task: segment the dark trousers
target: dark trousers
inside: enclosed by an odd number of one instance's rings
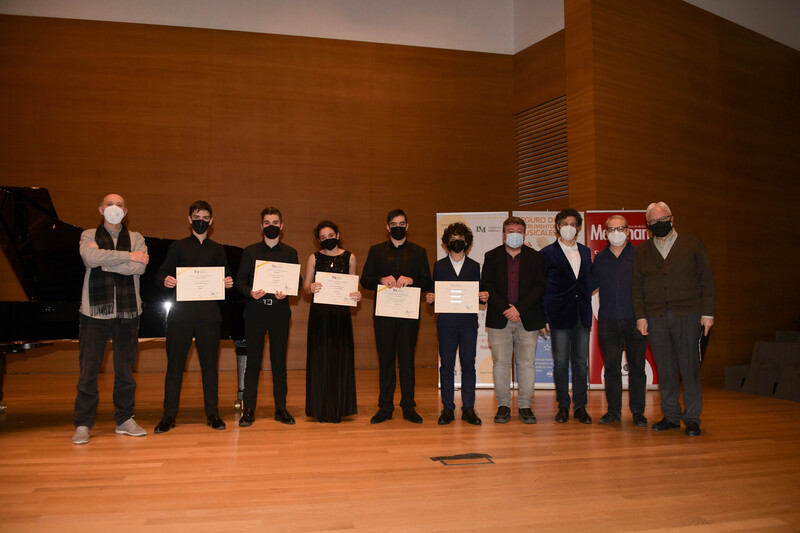
[[[475,398],[476,373],[475,366],[477,331],[476,327],[439,327],[437,330],[441,363],[440,369],[441,395],[443,407],[454,410],[454,378],[456,354],[458,351],[461,369],[461,388],[462,410],[474,408]]]
[[[574,409],[585,408],[587,400],[588,356],[590,328],[582,327],[579,322],[575,327],[568,329],[551,329],[551,340],[554,365],[554,381],[556,388],[556,397],[559,408],[570,409],[569,382],[569,371],[571,365]]]
[[[247,409],[256,409],[258,386],[262,363],[265,339],[265,335],[269,332],[269,347],[271,368],[273,383],[273,397],[276,410],[285,408],[287,391],[287,380],[286,363],[289,327],[291,315],[291,311],[288,304],[274,300],[274,305],[269,306],[253,300],[247,304],[243,315],[244,319],[247,345],[247,361],[245,373],[245,384],[243,396],[243,406]]]
[[[702,393],[698,347],[700,327],[700,314],[695,314],[679,317],[667,310],[663,317],[648,317],[648,337],[657,367],[661,401],[662,415],[670,422],[677,423],[681,420],[700,424],[700,414],[702,410]],[[680,380],[684,389],[683,397],[685,409],[680,408]]]
[[[379,362],[379,379],[380,383],[379,408],[392,412],[394,408],[394,394],[396,386],[396,376],[395,363],[398,363],[400,376],[401,394],[400,407],[405,408],[412,408],[416,405],[414,400],[415,388],[415,377],[414,356],[419,327],[419,320],[384,317],[375,317],[374,326]]]
[[[204,398],[205,413],[207,417],[218,416],[218,358],[221,326],[219,322],[205,322],[177,321],[168,323],[166,342],[167,362],[167,369],[164,388],[165,389],[163,407],[165,416],[177,417],[183,376],[188,354],[194,337],[201,369]]]
[[[628,365],[629,389],[629,407],[632,414],[644,414],[647,379],[645,369],[646,338],[638,331],[635,319],[622,319],[616,320],[598,319],[598,340],[604,359],[604,366],[605,392],[608,405],[608,412],[620,416],[622,408],[622,353],[624,348]]]
[[[134,413],[134,407],[136,384],[132,373],[137,354],[139,322],[139,317],[131,319],[96,319],[81,314],[79,325],[79,342],[80,376],[78,381],[73,420],[75,427],[82,426],[92,427],[99,400],[97,380],[104,357],[105,348],[110,339],[113,344],[114,381],[113,398],[116,425],[120,425],[132,417]]]

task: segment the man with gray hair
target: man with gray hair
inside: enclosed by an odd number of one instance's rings
[[[81,257],[86,267],[80,311],[79,343],[80,372],[74,409],[74,424],[76,429],[71,442],[78,445],[88,443],[90,430],[93,425],[99,399],[97,380],[107,343],[112,340],[115,377],[113,399],[115,409],[116,433],[131,436],[143,436],[147,433],[134,421],[133,414],[136,384],[132,373],[137,353],[139,321],[142,310],[139,283],[139,279],[149,261],[145,241],[141,234],[129,231],[122,221],[128,212],[124,198],[117,194],[109,194],[103,198],[98,210],[104,219],[97,228],[86,229],[81,235],[79,248]]]
[[[673,225],[674,218],[668,205],[662,202],[649,204],[646,213],[646,220],[653,237],[639,246],[634,263],[633,276],[633,304],[639,332],[648,337],[657,366],[661,396],[661,407],[663,418],[652,426],[653,431],[662,431],[680,427],[680,420],[684,421],[686,435],[700,436],[700,415],[702,408],[702,395],[698,341],[701,335],[707,335],[714,323],[715,283],[707,251],[699,238],[685,233],[678,234]],[[684,409],[681,408],[679,373],[684,387]]]

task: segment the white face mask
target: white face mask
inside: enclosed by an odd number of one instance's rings
[[[627,238],[624,232],[614,231],[607,234],[608,239],[609,243],[613,246],[621,246],[626,242]]]
[[[103,212],[103,216],[108,223],[114,225],[118,224],[122,221],[125,216],[123,209],[116,205],[112,205],[105,208]]]
[[[561,237],[564,241],[570,241],[576,236],[577,230],[575,227],[567,225],[560,228],[559,233]]]
[[[522,234],[518,233],[508,233],[505,238],[505,242],[510,248],[514,249],[518,248],[522,246],[524,242],[524,238]]]

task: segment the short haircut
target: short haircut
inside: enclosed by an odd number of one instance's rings
[[[441,238],[442,242],[447,246],[452,236],[463,236],[466,244],[466,251],[470,248],[473,242],[473,234],[468,226],[461,222],[456,222],[447,226]]]
[[[202,200],[198,200],[190,205],[189,210],[189,215],[191,218],[191,215],[198,211],[202,211],[204,210],[209,212],[209,216],[213,216],[212,206],[207,202]]]
[[[333,233],[339,234],[339,230],[337,225],[333,222],[329,220],[323,220],[317,224],[314,233],[314,237],[319,240],[320,231],[327,227],[331,228],[335,232]]]
[[[260,221],[263,222],[264,217],[267,215],[277,215],[281,224],[282,224],[282,215],[279,209],[273,206],[262,209]]]
[[[672,215],[671,210],[667,204],[663,202],[654,202],[649,205],[646,210],[646,220],[650,220],[650,214],[652,210],[658,207],[666,211],[668,215]]]
[[[523,228],[523,232],[527,231],[526,230],[526,225],[525,221],[521,218],[513,216],[509,216],[503,223],[502,227],[502,231],[505,232],[506,227],[510,225],[521,225]]]
[[[391,220],[396,217],[401,216],[405,218],[406,222],[408,222],[408,218],[405,212],[401,209],[392,209],[387,215],[387,225],[390,224]]]
[[[606,219],[605,225],[605,229],[609,227],[609,221],[616,218],[622,219],[624,222],[624,226],[628,228],[628,223],[625,217],[619,214],[615,214],[610,216]]]
[[[556,215],[555,220],[555,225],[557,229],[560,223],[560,222],[571,216],[575,217],[576,221],[578,227],[582,227],[582,223],[583,221],[582,217],[578,211],[572,208],[568,208],[561,211]]]

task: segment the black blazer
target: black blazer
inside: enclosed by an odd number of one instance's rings
[[[544,313],[542,307],[542,298],[545,290],[546,282],[544,263],[541,253],[524,244],[520,252],[519,287],[518,302],[514,305],[520,313],[524,329],[528,331],[538,330],[544,327],[545,323]],[[481,281],[481,290],[489,292],[489,297],[486,316],[486,327],[501,329],[507,325],[508,320],[503,316],[503,312],[509,307],[508,300],[508,282],[507,253],[503,244],[485,253]]]
[[[433,281],[480,281],[480,265],[474,260],[468,257],[465,257],[460,273],[457,275],[448,255],[434,264],[433,273]],[[437,328],[454,327],[468,327],[477,328],[478,324],[477,313],[441,313],[437,315]]]
[[[399,270],[395,268],[395,250],[391,240],[371,246],[362,271],[360,282],[362,287],[367,290],[376,290],[381,278],[391,275],[396,278],[401,275],[409,277],[414,281],[411,286],[420,288],[422,292],[428,291],[432,286],[431,274],[426,251],[423,247],[407,241],[402,246],[402,257]]]

